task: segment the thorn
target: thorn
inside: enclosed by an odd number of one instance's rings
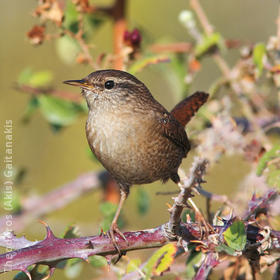
[[[100,235],[99,236],[101,237],[105,235],[103,228],[101,228],[100,231]]]
[[[90,239],[89,241],[86,245],[87,249],[94,249],[94,245],[92,241]]]
[[[44,239],[55,238],[56,238],[52,231],[47,223],[41,220],[38,221],[45,226],[47,233],[46,238]]]
[[[110,267],[112,258],[112,256],[105,256],[105,258],[107,262],[109,271],[110,271]]]
[[[114,266],[115,265],[119,262],[123,255],[126,255],[126,251],[121,251],[120,254],[119,253],[116,259],[116,260],[113,261]]]
[[[51,277],[53,274],[56,268],[57,267],[51,267],[50,270],[49,276]]]
[[[57,267],[52,266],[54,267],[50,267],[49,265],[49,271],[48,275],[45,276],[47,277],[42,278],[42,280],[46,280],[50,278],[53,274],[56,268]]]
[[[170,205],[167,201],[166,206],[169,208],[167,209],[171,209],[172,208],[171,203]]]
[[[33,280],[32,279],[30,272],[26,269],[21,270],[26,274],[29,279],[29,280]]]
[[[192,188],[192,191],[194,191],[196,195],[200,195],[199,191],[195,188]]]
[[[44,221],[39,219],[38,221],[46,227],[48,227],[48,224]]]
[[[203,242],[199,240],[190,240],[190,243],[197,243],[201,245],[205,246],[207,245]]]

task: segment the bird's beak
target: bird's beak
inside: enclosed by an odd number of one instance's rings
[[[85,80],[86,79],[82,79],[80,80],[68,80],[63,82],[63,83],[74,86],[78,86],[84,88],[92,88],[94,87]]]

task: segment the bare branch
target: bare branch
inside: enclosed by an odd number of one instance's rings
[[[17,215],[15,213],[13,216],[13,231],[20,231],[27,225],[35,219],[43,216],[64,207],[68,204],[82,195],[90,191],[97,189],[101,185],[106,185],[109,179],[109,174],[103,171],[98,173],[94,172],[85,173],[73,181],[65,184],[41,197],[31,197],[24,200],[22,206],[21,213]],[[2,216],[0,219],[0,229],[2,233],[5,230],[6,224],[6,216]]]
[[[114,68],[116,69],[123,70],[124,68],[124,61],[123,46],[124,34],[127,27],[125,15],[126,14],[127,2],[126,0],[116,0],[113,7],[112,14],[114,22],[113,28],[113,32],[114,54]]]
[[[208,161],[205,159],[196,158],[190,170],[190,174],[188,179],[183,181],[183,184],[180,184],[180,192],[178,196],[174,199],[174,203],[171,209],[169,209],[170,213],[170,217],[167,230],[167,234],[171,240],[172,239],[176,238],[181,220],[181,215],[184,208],[187,207],[187,201],[193,196],[192,193],[195,187],[199,186],[203,181],[203,175],[205,174],[206,168]]]
[[[42,94],[48,94],[65,100],[77,103],[81,103],[82,99],[82,96],[78,94],[76,94],[69,92],[56,90],[52,88],[38,88],[23,84],[15,84],[14,87],[16,90],[34,95],[36,96]]]
[[[218,51],[213,56],[214,60],[220,69],[222,73],[228,82],[233,92],[239,97],[238,100],[241,108],[244,114],[250,121],[257,134],[258,137],[266,147],[268,149],[272,148],[270,142],[267,138],[262,129],[258,124],[252,109],[250,105],[249,99],[243,97],[242,86],[239,81],[238,81],[232,77],[232,72],[230,68],[225,60]],[[200,22],[201,22],[203,28],[207,35],[211,35],[214,31],[214,30],[209,21],[203,9],[200,4],[199,0],[191,0],[190,4],[196,13]]]

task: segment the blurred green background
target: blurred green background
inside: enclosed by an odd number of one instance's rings
[[[36,6],[36,0],[17,0],[8,1],[2,0],[0,4],[0,31],[2,35],[0,46],[0,87],[1,125],[8,119],[13,119],[13,135],[14,139],[13,160],[14,166],[18,168],[25,167],[28,172],[19,191],[24,194],[43,194],[63,184],[76,178],[80,174],[90,170],[101,170],[102,166],[89,158],[87,151],[87,143],[84,129],[86,117],[80,118],[72,125],[58,133],[54,134],[38,111],[30,123],[25,125],[20,121],[30,96],[26,94],[13,89],[13,85],[21,71],[26,67],[30,67],[35,71],[50,69],[54,74],[54,86],[58,89],[79,93],[79,89],[70,88],[62,84],[63,80],[81,78],[92,72],[91,66],[63,64],[58,55],[55,42],[49,41],[38,47],[31,46],[25,35],[37,21],[30,15]],[[278,1],[245,0],[229,0],[225,1],[217,0],[208,1],[200,1],[213,26],[227,39],[238,39],[251,43],[267,41],[268,37],[276,33],[276,21],[278,9]],[[190,38],[186,30],[178,21],[178,14],[184,9],[189,9],[189,3],[185,0],[168,1],[154,0],[131,0],[127,9],[128,21],[130,30],[136,27],[148,33],[153,42],[168,40],[174,42],[189,41]],[[68,224],[78,224],[82,235],[97,234],[101,218],[99,203],[102,193],[96,192],[80,198],[63,209],[53,213],[43,219],[53,228],[55,235],[60,235]],[[177,190],[172,181],[164,185],[157,183],[143,187],[150,193],[151,204],[149,212],[143,216],[139,215],[135,206],[136,188],[132,188],[130,197],[127,201],[123,211],[127,229],[138,229],[150,227],[164,223],[168,218],[166,202],[172,203],[170,196],[154,196],[157,191]],[[211,170],[207,180],[207,188],[213,192],[230,195],[249,169],[246,164],[241,158],[237,157],[225,158]],[[148,87],[156,98],[169,109],[178,101],[171,86],[161,74],[158,66],[150,66],[137,75]],[[212,82],[219,77],[220,73],[210,57],[203,60],[202,70],[195,79],[191,90],[208,90]],[[111,52],[112,25],[108,20],[96,33],[92,41],[95,46],[91,51],[97,55],[105,51]],[[24,232],[31,239],[42,239],[44,235],[44,227],[35,220]],[[239,54],[237,50],[231,50],[224,56],[231,66]],[[203,209],[206,201],[202,198],[196,198],[198,205]],[[1,155],[4,151],[4,138],[2,133],[0,147]],[[63,279],[63,271],[55,273],[55,279]],[[90,1],[95,4],[108,4],[113,1]],[[190,158],[184,161],[183,167],[189,168]],[[10,279],[12,273],[0,276],[1,279]],[[84,273],[92,274],[93,269],[88,267]],[[130,253],[131,256],[144,253]]]

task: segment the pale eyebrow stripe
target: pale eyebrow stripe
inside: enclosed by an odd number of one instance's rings
[[[117,85],[124,85],[123,87],[125,87],[125,83],[126,84],[130,84],[126,86],[128,87],[132,85],[138,85],[141,83],[132,80],[126,79],[121,79],[118,81],[116,81],[116,77],[111,77],[113,78],[109,78],[105,80],[104,81],[104,82],[100,82],[100,81],[96,83],[95,82],[96,87],[102,87],[100,88],[104,87],[105,82],[109,81],[109,80],[113,80]]]
[[[137,85],[140,83],[138,82],[137,82],[131,79],[121,79],[120,84],[124,83],[128,83],[132,85]]]

